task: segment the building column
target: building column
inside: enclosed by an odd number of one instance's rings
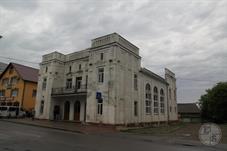
[[[70,107],[69,120],[72,121],[74,120],[74,104],[75,102],[74,101],[70,101]]]

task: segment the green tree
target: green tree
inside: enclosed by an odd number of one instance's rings
[[[201,96],[199,101],[201,106],[201,115],[203,120],[215,122],[227,122],[227,82],[222,82],[218,83],[211,89],[206,90],[206,94],[205,94]]]

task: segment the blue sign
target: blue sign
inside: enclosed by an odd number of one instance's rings
[[[102,93],[100,92],[96,92],[96,99],[102,99]]]

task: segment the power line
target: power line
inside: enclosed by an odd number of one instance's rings
[[[11,58],[11,57],[0,56],[0,58],[7,59],[8,60],[12,60],[25,62],[33,64],[39,65],[39,63],[35,62],[28,61],[20,59]]]

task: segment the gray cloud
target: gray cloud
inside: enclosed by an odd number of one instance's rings
[[[117,32],[136,45],[140,48],[140,54],[143,58],[142,65],[147,67],[158,74],[163,75],[163,68],[167,67],[174,71],[178,78],[178,100],[181,102],[188,102],[197,101],[200,95],[205,92],[205,89],[212,87],[217,81],[227,81],[227,1],[225,0],[218,1],[212,0],[195,0],[189,1],[171,0],[153,1],[149,0],[133,1],[126,0],[122,1],[106,1],[102,0],[94,2],[90,0],[84,1],[53,1],[49,0],[24,2],[20,0],[14,0],[6,1],[2,0],[0,4],[0,34],[4,36],[0,41],[0,48],[1,56],[5,56],[33,62],[41,62],[41,55],[57,50],[63,53],[69,53],[90,47],[90,40],[96,37],[110,33]],[[18,61],[21,63],[38,67],[38,64],[34,64]],[[10,60],[0,58],[0,61],[9,62]]]

